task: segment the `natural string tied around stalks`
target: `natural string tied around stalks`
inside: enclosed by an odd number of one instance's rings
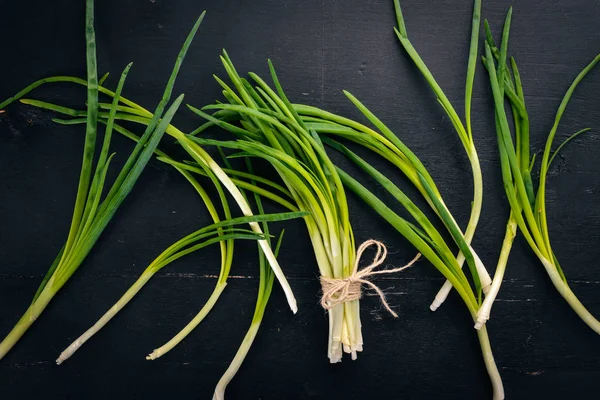
[[[420,253],[407,264],[398,268],[386,269],[375,271],[377,267],[383,264],[387,255],[387,247],[381,242],[373,239],[369,239],[361,244],[357,251],[356,258],[351,275],[345,278],[334,278],[322,277],[320,278],[323,294],[321,300],[322,307],[329,310],[333,308],[337,305],[348,301],[357,300],[362,297],[362,284],[367,285],[379,295],[381,302],[388,312],[397,318],[398,316],[391,308],[387,301],[384,293],[379,287],[369,280],[372,276],[384,274],[390,274],[402,271],[412,266],[420,257]],[[361,258],[364,251],[371,246],[377,246],[377,251],[370,265],[360,270],[358,269]]]

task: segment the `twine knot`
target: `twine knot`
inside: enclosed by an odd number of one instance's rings
[[[381,242],[373,239],[369,239],[361,244],[357,251],[355,261],[351,275],[345,278],[330,278],[321,276],[322,293],[321,303],[322,307],[329,310],[342,303],[354,300],[359,300],[362,296],[362,284],[366,285],[380,296],[381,302],[388,312],[397,318],[398,316],[391,308],[383,292],[379,287],[369,280],[373,275],[390,274],[402,271],[412,266],[420,257],[420,253],[407,264],[399,268],[376,270],[374,269],[383,264],[387,255],[387,247]],[[365,250],[372,246],[377,246],[377,251],[370,265],[360,270],[358,269],[361,258]]]

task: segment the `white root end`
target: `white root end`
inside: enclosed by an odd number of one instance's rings
[[[480,330],[484,325],[487,321],[487,319],[480,317],[478,317],[476,322],[474,326],[474,327],[476,330]]]
[[[146,355],[146,360],[155,360],[161,356],[161,354],[155,349],[152,353],[147,356]]]
[[[487,307],[482,307],[478,312],[476,322],[474,326],[476,330],[480,330],[489,319],[490,317],[490,309]]]
[[[81,346],[86,341],[81,339],[81,336],[80,338],[76,340],[63,351],[60,355],[56,362],[57,365],[61,365],[61,364],[72,356]]]
[[[329,359],[331,364],[337,363],[342,361],[343,352],[342,350],[341,341],[339,337],[337,338],[334,337],[331,346]]]
[[[432,311],[436,311],[443,303],[443,301],[438,300],[437,296],[433,301],[431,305],[430,306],[430,310]]]
[[[436,311],[443,303],[447,298],[449,294],[453,287],[451,282],[447,280],[446,280],[444,284],[437,294],[436,295],[431,305],[430,306],[430,310],[432,311]]]
[[[332,350],[331,356],[329,358],[331,364],[334,364],[342,361],[342,353],[341,348],[336,349]]]
[[[61,354],[57,360],[56,358],[56,364],[59,365],[60,365],[70,357],[63,354],[65,353],[61,353]]]
[[[475,251],[471,248],[475,263],[475,265],[481,284],[483,293],[487,295],[491,291],[492,280],[483,263],[480,259]],[[435,311],[444,303],[453,287],[450,281],[446,280],[444,284],[437,294],[430,307],[430,311]],[[459,253],[457,257],[457,262],[461,268],[465,260],[463,253]]]

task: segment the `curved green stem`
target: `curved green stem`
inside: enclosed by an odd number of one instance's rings
[[[120,311],[126,306],[129,302],[142,288],[150,279],[155,274],[156,270],[149,269],[138,278],[138,279],[108,311],[90,328],[68,346],[60,355],[56,362],[58,366],[69,358],[86,342],[99,331]]]
[[[477,319],[475,325],[475,329],[480,329],[490,317],[491,309],[500,289],[506,268],[509,255],[513,245],[517,230],[517,223],[511,212],[506,228],[505,236],[503,242],[501,250],[490,291],[486,296],[484,301],[477,313]]]
[[[166,343],[160,347],[156,349],[145,358],[148,360],[154,360],[162,356],[171,350],[193,331],[204,319],[212,309],[228,283],[224,282],[220,282],[215,287],[211,295],[205,304],[195,317],[176,335]]]
[[[486,327],[484,325],[477,333],[486,369],[490,377],[493,391],[493,400],[504,400],[505,396],[502,380],[494,359]]]
[[[557,269],[556,265],[552,262],[540,256],[540,259],[550,278],[555,287],[561,295],[582,320],[593,330],[598,334],[600,334],[600,323],[587,309],[581,302],[562,278]]]

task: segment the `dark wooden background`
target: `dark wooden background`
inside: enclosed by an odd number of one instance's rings
[[[267,74],[266,58],[273,59],[290,99],[360,118],[340,90],[349,89],[386,123],[423,159],[461,224],[467,220],[471,198],[471,177],[464,153],[450,123],[393,35],[394,19],[392,1],[264,1],[116,0],[96,2],[99,70],[113,72],[107,84],[113,87],[125,63],[134,62],[124,93],[148,108],[156,105],[183,39],[203,8],[209,11],[184,65],[175,92],[186,92],[186,101],[199,107],[220,97],[212,73],[224,75],[218,59],[219,50],[226,47],[240,71]],[[171,337],[198,311],[212,289],[219,264],[216,247],[182,259],[158,274],[126,309],[61,368],[53,364],[59,352],[110,307],[152,259],[170,243],[208,221],[207,213],[188,183],[172,169],[153,160],[85,262],[13,351],[0,364],[0,399],[210,398],[213,387],[231,360],[250,322],[257,288],[257,261],[255,244],[237,244],[231,283],[208,319],[182,344],[159,361],[147,362],[144,355]],[[314,399],[429,398],[488,399],[491,392],[470,316],[455,294],[436,314],[427,309],[443,279],[426,261],[400,275],[378,280],[401,317],[395,321],[383,310],[377,298],[369,295],[361,302],[365,348],[358,360],[330,366],[326,358],[327,318],[318,303],[317,269],[302,222],[285,223],[289,233],[280,259],[298,299],[300,311],[294,317],[276,286],[258,338],[227,394],[230,399]],[[15,103],[0,118],[0,335],[7,333],[30,302],[33,293],[67,235],[79,172],[84,129],[56,126],[49,120],[53,115]],[[521,236],[517,239],[489,326],[494,352],[509,399],[595,399],[600,378],[600,340],[561,299]],[[554,246],[574,290],[594,315],[600,316],[599,234],[600,144],[599,71],[592,72],[574,95],[559,131],[559,138],[587,126],[595,130],[565,149],[548,178],[548,210]],[[573,77],[600,51],[600,3],[596,0],[518,0],[514,4],[511,52],[519,61],[532,122],[532,145],[540,150],[552,124],[555,109]],[[84,75],[84,2],[58,1],[3,1],[0,13],[0,98],[8,97],[37,78],[60,74]],[[403,1],[409,35],[461,115],[472,0],[420,1]],[[490,270],[494,269],[508,212],[501,184],[487,77],[479,65],[474,94],[473,127],[485,178],[485,203],[474,246]],[[358,242],[371,237],[384,240],[390,249],[389,263],[404,264],[414,253],[405,240],[351,196],[352,221]],[[86,96],[81,87],[54,85],[34,92],[31,96],[80,107]],[[510,1],[484,1],[483,13],[498,33]],[[113,174],[132,145],[125,138],[114,137],[117,154]],[[178,126],[190,130],[200,122],[184,109],[175,119]],[[378,168],[398,175],[378,159],[369,158]]]

